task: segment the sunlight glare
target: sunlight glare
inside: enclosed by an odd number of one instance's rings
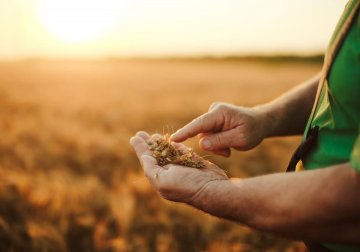
[[[38,10],[41,22],[48,32],[64,42],[71,43],[77,43],[86,42],[101,38],[110,30],[117,18],[119,9],[118,0],[39,0]]]

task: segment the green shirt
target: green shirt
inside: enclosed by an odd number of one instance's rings
[[[318,139],[318,143],[309,155],[303,160],[304,168],[308,170],[322,168],[341,163],[350,162],[353,167],[360,172],[360,16],[358,11],[355,15],[355,19],[346,35],[334,60],[327,78],[321,90],[317,106],[314,115],[313,120],[309,119],[308,127],[319,126]],[[334,38],[339,31],[351,12],[355,7],[359,0],[350,0],[348,3],[335,31],[329,47],[334,42]],[[324,245],[336,251],[347,252],[360,251],[360,247],[335,244]],[[360,194],[359,196],[359,202],[354,202],[354,204],[360,203]]]

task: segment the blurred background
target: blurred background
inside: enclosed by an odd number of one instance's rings
[[[175,130],[207,110],[212,101],[223,101],[245,106],[251,106],[269,101],[315,74],[321,69],[322,57],[333,30],[347,0],[300,0],[228,0],[218,1],[206,0],[190,1],[160,0],[0,0],[0,251],[257,251],[305,251],[301,243],[258,232],[237,224],[215,218],[182,204],[171,203],[161,199],[148,183],[128,142],[130,137],[138,130],[163,133]],[[229,176],[248,177],[283,171],[293,150],[300,141],[299,137],[268,139],[252,151],[232,154],[232,158],[208,157],[214,162],[227,171]],[[199,150],[196,139],[185,142],[202,155],[208,154]]]

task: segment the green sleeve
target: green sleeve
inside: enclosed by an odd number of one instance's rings
[[[350,162],[353,167],[358,171],[360,172],[360,134],[359,134],[356,139],[354,144],[353,147],[350,158]]]

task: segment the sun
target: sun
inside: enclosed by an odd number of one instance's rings
[[[40,21],[48,32],[64,42],[73,43],[80,43],[94,40],[104,37],[114,24],[118,15],[119,8],[118,4],[119,0],[38,0],[38,9]]]

